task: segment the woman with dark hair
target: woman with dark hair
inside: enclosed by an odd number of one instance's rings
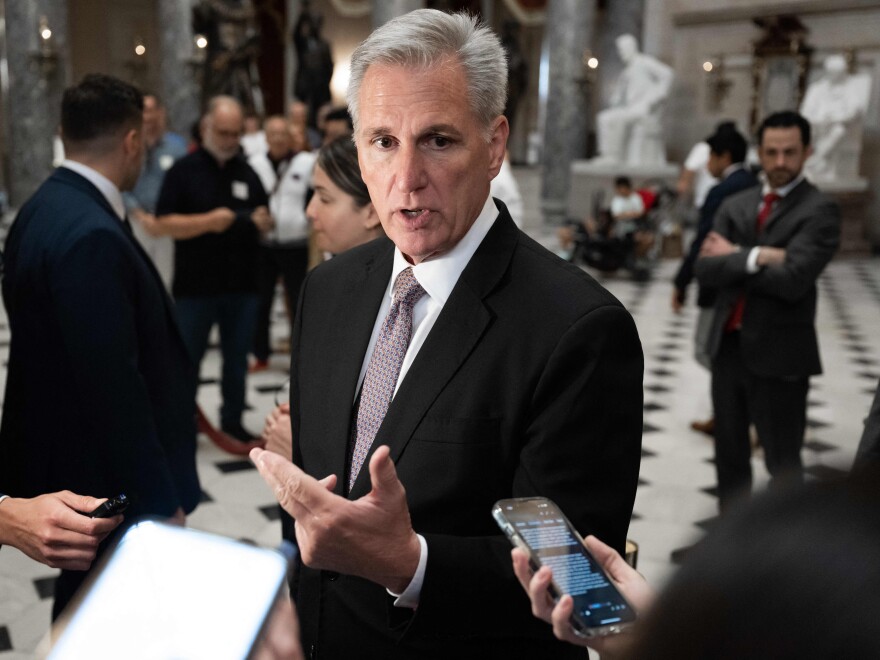
[[[320,249],[331,254],[337,254],[384,235],[377,215],[371,202],[367,188],[360,175],[356,147],[349,136],[343,136],[328,143],[319,151],[313,175],[314,194],[306,209],[306,214],[312,225],[315,241]]]
[[[306,209],[306,215],[311,223],[315,242],[321,251],[335,255],[384,235],[379,219],[371,202],[366,186],[361,178],[356,148],[350,137],[339,137],[323,146],[318,154],[313,174],[314,193]],[[282,403],[268,415],[262,436],[266,443],[266,449],[287,457],[291,457],[291,432],[288,403]]]

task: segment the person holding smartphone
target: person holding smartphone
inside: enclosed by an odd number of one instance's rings
[[[589,535],[584,544],[640,616],[631,633],[589,638],[576,636],[571,626],[572,598],[564,595],[554,604],[548,590],[553,575],[546,566],[532,574],[525,551],[512,550],[514,572],[529,596],[533,615],[551,624],[555,637],[575,645],[592,647],[604,660],[618,658],[657,658],[733,660],[772,657],[776,660],[818,660],[826,658],[880,658],[880,563],[876,562],[880,539],[880,471],[869,465],[843,480],[775,488],[727,515],[688,557],[684,565],[656,598],[647,582],[616,551]]]
[[[14,498],[0,493],[0,546],[9,545],[16,548],[34,560],[53,568],[82,571],[89,569],[95,557],[99,545],[123,520],[121,515],[104,518],[91,518],[84,514],[99,507],[104,500],[76,494],[69,491],[61,491],[30,498]]]

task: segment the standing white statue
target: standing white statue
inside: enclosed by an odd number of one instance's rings
[[[601,162],[632,164],[666,164],[662,117],[664,105],[673,81],[673,73],[670,67],[651,56],[639,52],[637,39],[628,33],[617,38],[615,42],[619,54],[625,66],[615,84],[609,106],[598,114],[597,121],[599,156],[597,160]]]
[[[841,55],[829,55],[824,62],[824,76],[809,86],[801,107],[801,114],[810,121],[813,133],[813,154],[805,165],[805,172],[813,181],[844,181],[857,179],[859,158],[861,149],[864,116],[867,111],[870,93],[870,78],[866,75],[848,75],[845,58]]]

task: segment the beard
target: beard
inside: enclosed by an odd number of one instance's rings
[[[203,142],[203,146],[216,160],[222,164],[227,162],[236,156],[239,151],[239,146],[237,145],[233,148],[224,149],[215,144],[211,139],[206,137]]]

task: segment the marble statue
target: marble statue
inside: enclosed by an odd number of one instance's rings
[[[615,40],[618,52],[625,66],[615,84],[609,106],[598,114],[597,123],[599,155],[597,162],[646,165],[666,164],[663,130],[662,114],[666,98],[669,94],[673,79],[672,69],[652,56],[639,52],[637,38],[626,33]]]
[[[857,180],[859,159],[861,148],[864,117],[868,107],[870,92],[870,78],[864,74],[848,74],[845,58],[841,55],[830,55],[824,60],[823,76],[809,86],[800,110],[801,114],[811,122],[813,153],[805,165],[805,173],[812,181],[830,181],[841,182]]]

